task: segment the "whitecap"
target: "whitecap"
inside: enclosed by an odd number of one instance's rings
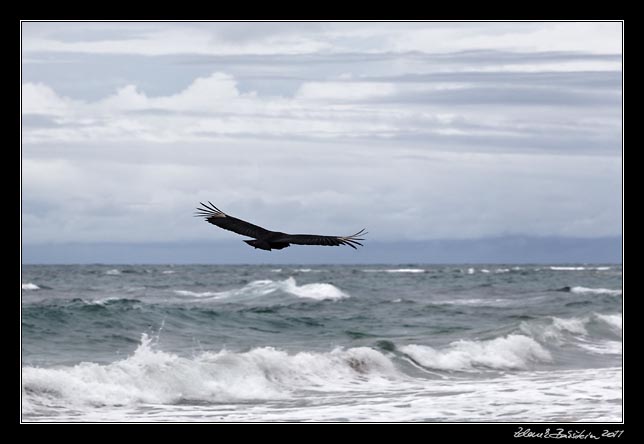
[[[570,318],[566,319],[555,317],[553,317],[552,320],[553,321],[552,326],[556,331],[561,332],[567,332],[578,335],[587,335],[588,333],[585,326],[590,319],[586,317],[582,318]]]
[[[595,353],[606,354],[615,354],[615,349],[621,350],[621,341],[616,341],[612,338],[606,338],[606,329],[596,329],[602,324],[607,325],[612,332],[609,336],[620,335],[622,330],[622,318],[620,314],[601,314],[593,313],[587,316],[566,318],[549,317],[550,322],[546,323],[542,320],[522,322],[519,327],[521,332],[543,343],[547,343],[559,346],[566,344],[573,345]]]
[[[200,298],[206,297],[221,296],[225,296],[225,292],[195,292],[187,290],[173,290],[174,293],[181,296],[195,297]]]
[[[400,350],[425,367],[441,370],[460,371],[475,371],[482,368],[497,369],[525,369],[533,362],[547,362],[552,360],[550,353],[532,338],[522,335],[512,334],[505,337],[482,341],[464,340],[453,342],[443,349],[438,349],[425,345],[412,344],[400,347]]]
[[[325,391],[355,389],[358,383],[366,390],[372,390],[380,385],[384,378],[395,377],[399,374],[391,360],[378,351],[367,347],[337,348],[329,352],[305,352],[291,353],[271,347],[261,347],[242,353],[225,350],[217,352],[204,352],[189,358],[158,350],[151,338],[144,334],[138,347],[132,355],[124,359],[107,364],[84,362],[74,366],[51,368],[24,367],[22,371],[23,397],[23,410],[32,412],[50,406],[74,408],[112,406],[130,406],[140,404],[178,404],[186,400],[212,403],[251,400],[286,399],[297,389]]]
[[[195,292],[187,290],[174,290],[174,293],[183,296],[187,296],[201,298],[226,299],[231,299],[244,300],[249,298],[262,297],[280,291],[297,297],[318,300],[337,300],[350,297],[349,295],[333,285],[326,283],[314,283],[299,285],[292,276],[284,280],[256,280],[240,288],[217,292],[206,291],[204,292]]]
[[[388,269],[384,270],[385,272],[390,273],[424,273],[425,271],[424,269],[408,268],[402,268],[400,269]]]
[[[550,316],[545,324],[543,320],[526,322],[522,322],[519,327],[522,333],[526,334],[540,341],[554,343],[560,345],[566,339],[566,335],[578,336],[583,336],[588,334],[586,326],[590,320],[590,317],[572,318],[561,318]]]
[[[21,288],[23,289],[21,290],[29,291],[38,290],[42,288],[33,283],[25,283],[27,284],[22,284]]]
[[[605,340],[606,341],[579,343],[578,346],[595,354],[606,355],[618,355],[622,354],[623,346],[621,341]]]
[[[360,270],[364,272],[377,273],[423,273],[427,270],[424,269],[410,268],[399,268],[395,269],[366,269]]]
[[[623,319],[621,314],[609,314],[605,315],[601,314],[595,314],[596,318],[605,323],[609,325],[613,330],[621,332],[622,331]]]
[[[461,299],[443,300],[439,300],[432,302],[436,304],[459,305],[499,305],[499,303],[503,303],[508,301],[508,299],[498,298],[491,299],[475,298],[468,299]]]
[[[577,286],[570,288],[570,293],[585,294],[603,294],[617,296],[622,295],[622,290],[618,290],[601,288],[591,288],[579,286]]]
[[[298,286],[294,278],[290,276],[289,278],[278,283],[278,288],[286,292],[302,298],[308,298],[318,300],[337,300],[349,297],[349,295],[331,284],[325,283],[314,283]]]

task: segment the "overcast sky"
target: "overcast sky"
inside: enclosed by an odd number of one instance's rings
[[[512,235],[596,238],[621,235],[622,215],[622,24],[618,22],[480,23],[419,22],[411,23],[199,23],[23,22],[22,27],[22,243],[31,245],[67,242],[177,242],[242,239],[192,217],[197,202],[209,200],[228,213],[274,230],[342,235],[367,227],[370,238],[385,241],[473,239]]]

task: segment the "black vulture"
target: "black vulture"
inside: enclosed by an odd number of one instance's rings
[[[355,249],[357,245],[363,246],[359,241],[365,240],[359,236],[367,234],[364,229],[350,236],[328,236],[308,234],[289,234],[281,232],[271,231],[234,217],[227,215],[216,207],[209,201],[207,205],[200,202],[202,206],[197,208],[196,217],[204,217],[206,221],[221,228],[246,236],[253,238],[252,240],[244,240],[247,244],[260,249],[269,251],[274,249],[279,250],[288,247],[292,244],[301,245],[313,245],[332,246],[347,245]]]

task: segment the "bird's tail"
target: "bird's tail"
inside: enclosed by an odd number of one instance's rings
[[[253,247],[256,248],[264,250],[270,251],[271,249],[270,245],[266,242],[261,240],[255,239],[251,240],[244,240],[244,242]]]

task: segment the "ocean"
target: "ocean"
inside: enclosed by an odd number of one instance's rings
[[[623,417],[622,265],[407,265],[324,266],[272,265],[22,265],[22,422],[301,422],[621,422]]]

